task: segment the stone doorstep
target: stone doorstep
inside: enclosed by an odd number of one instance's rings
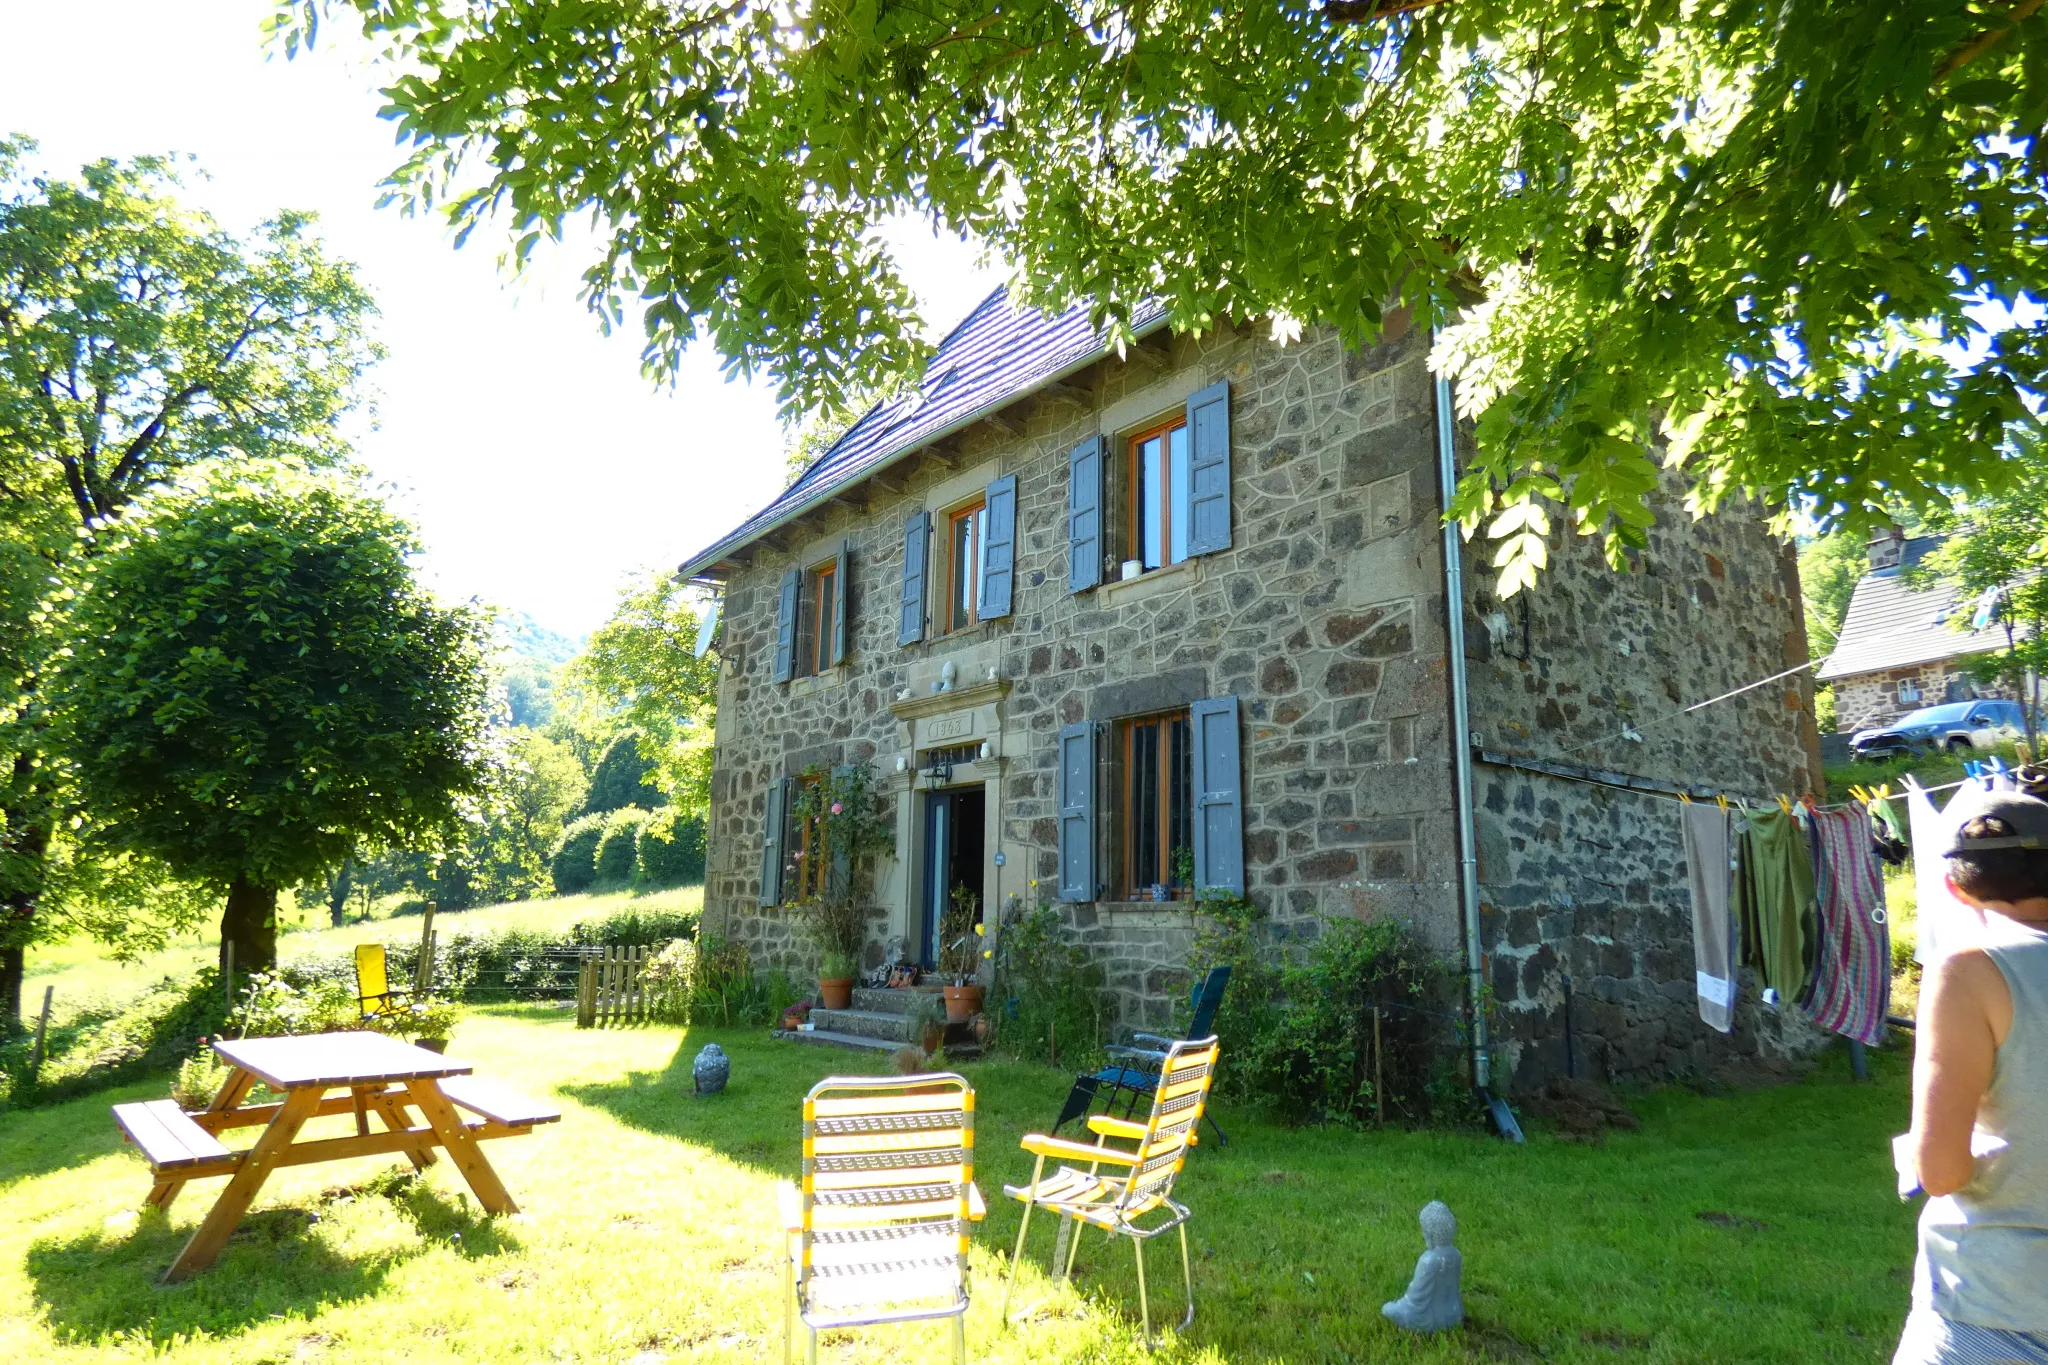
[[[926,997],[942,994],[942,987],[913,987],[915,988],[855,989],[852,995],[853,1009],[867,1012],[906,1015],[915,1010]]]
[[[813,1031],[778,1032],[772,1036],[815,1046],[829,1046],[849,1050],[894,1053],[902,1044],[898,1042],[837,1032]]]
[[[877,1039],[898,1047],[913,1040],[913,1024],[908,1015],[856,1009],[838,1010],[815,1007],[807,1017],[818,1031],[834,1032]]]

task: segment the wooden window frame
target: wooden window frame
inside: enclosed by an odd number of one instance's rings
[[[1148,836],[1161,852],[1160,881],[1168,887],[1171,899],[1192,891],[1174,886],[1172,863],[1172,769],[1170,739],[1172,722],[1179,721],[1185,727],[1190,758],[1189,811],[1191,845],[1194,794],[1192,790],[1192,748],[1194,737],[1191,711],[1186,707],[1119,720],[1117,758],[1121,770],[1117,786],[1122,800],[1116,816],[1116,836],[1121,848],[1122,897],[1134,901],[1154,883],[1139,884],[1135,875],[1139,842],[1133,816],[1137,808],[1136,741],[1138,730],[1151,727],[1159,734],[1155,827]]]
[[[792,821],[797,827],[797,851],[794,860],[794,896],[786,898],[801,901],[824,895],[826,871],[830,860],[829,840],[825,837],[820,816]],[[792,791],[792,804],[807,790],[821,786],[822,778],[813,776],[797,781]]]
[[[806,570],[801,581],[794,642],[792,676],[821,676],[832,669],[832,642],[837,595],[845,586],[837,583],[837,560],[827,560]],[[829,583],[835,595],[829,603],[823,594]]]
[[[1156,566],[1146,566],[1143,572],[1153,572],[1196,557],[1191,552],[1178,561],[1172,558],[1173,524],[1171,448],[1170,435],[1177,430],[1185,430],[1188,426],[1185,412],[1179,412],[1125,437],[1124,492],[1127,508],[1125,523],[1126,552],[1120,559],[1144,561],[1143,520],[1144,505],[1142,466],[1139,452],[1145,443],[1154,439],[1162,440],[1161,475],[1165,485],[1160,492],[1162,563]]]
[[[960,568],[955,552],[956,538],[961,521],[969,522],[969,566],[978,565],[985,553],[987,497],[983,494],[939,514],[944,524],[943,553],[945,567],[943,609],[936,615],[939,634],[946,635],[969,629],[979,624],[979,585],[978,574],[970,585],[965,611],[960,611],[961,584],[957,581]],[[982,519],[978,524],[973,520],[978,516]]]

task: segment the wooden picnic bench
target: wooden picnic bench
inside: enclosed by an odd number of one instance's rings
[[[274,1168],[400,1152],[421,1170],[435,1162],[435,1148],[446,1150],[485,1209],[494,1215],[518,1210],[477,1144],[482,1140],[521,1135],[560,1118],[559,1112],[474,1075],[469,1065],[379,1034],[355,1032],[215,1043],[215,1050],[232,1066],[228,1077],[208,1109],[189,1113],[168,1099],[112,1106],[116,1122],[146,1158],[156,1180],[145,1202],[167,1208],[187,1181],[226,1174],[229,1183],[164,1278],[177,1281],[211,1263]],[[357,1125],[353,1135],[296,1142],[298,1132],[312,1117],[353,1113]],[[226,1129],[261,1125],[264,1130],[248,1150],[228,1149],[217,1136]],[[260,1105],[243,1103],[259,1081],[284,1098]],[[371,1132],[368,1119],[376,1115],[384,1131]],[[415,1127],[412,1108],[425,1120]],[[477,1116],[466,1121],[457,1109]]]

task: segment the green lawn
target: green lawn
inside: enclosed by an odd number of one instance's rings
[[[396,1158],[283,1171],[216,1267],[175,1289],[154,1283],[221,1183],[189,1186],[170,1216],[137,1217],[147,1172],[114,1133],[107,1102],[163,1092],[149,1085],[0,1118],[0,1361],[84,1362],[162,1355],[174,1362],[629,1362],[638,1354],[762,1365],[780,1357],[780,1294],[772,1190],[799,1165],[798,1097],[827,1070],[860,1070],[866,1058],[774,1042],[755,1032],[662,1028],[578,1032],[561,1011],[505,1006],[470,1011],[450,1049],[493,1077],[560,1099],[563,1123],[487,1149],[524,1211],[508,1220],[481,1219],[446,1160],[416,1181]],[[1874,1083],[1855,1085],[1837,1057],[1799,1086],[1712,1098],[1673,1088],[1635,1098],[1644,1128],[1591,1147],[1537,1135],[1521,1149],[1481,1135],[1284,1129],[1224,1106],[1228,1148],[1206,1144],[1192,1157],[1180,1191],[1192,1208],[1200,1316],[1189,1336],[1159,1354],[1218,1362],[1549,1360],[1884,1361],[1907,1306],[1913,1211],[1893,1197],[1885,1140],[1906,1122],[1905,1058],[1874,1055]],[[977,1063],[979,1177],[996,1208],[976,1239],[977,1298],[967,1326],[972,1357],[1017,1362],[1137,1361],[1135,1280],[1127,1246],[1084,1241],[1079,1293],[1052,1293],[1041,1274],[1052,1230],[1036,1231],[1020,1301],[1041,1307],[1020,1329],[1000,1330],[996,1310],[1016,1216],[999,1187],[1028,1173],[1016,1139],[1055,1112],[1065,1078],[1025,1063]],[[1400,1337],[1377,1313],[1404,1285],[1420,1245],[1415,1212],[1435,1196],[1459,1215],[1471,1327],[1426,1343]],[[828,1337],[834,1362],[944,1358],[947,1328],[923,1323]],[[689,1061],[711,1039],[732,1053],[734,1081],[724,1097],[690,1096]],[[1155,1315],[1178,1318],[1178,1269],[1166,1243],[1154,1248]]]
[[[94,1005],[119,1003],[167,976],[186,978],[198,967],[217,961],[219,938],[217,922],[131,963],[113,961],[102,946],[84,938],[33,947],[28,954],[23,1008],[33,1017],[46,986],[54,986],[53,1017],[61,1023]],[[637,895],[624,892],[549,898],[436,914],[435,926],[443,944],[459,933],[479,933],[512,928],[566,930],[577,921],[600,918],[617,910],[681,911],[701,908],[701,886]],[[417,941],[422,924],[418,916],[398,916],[331,928],[289,925],[279,941],[279,959],[336,953],[366,941]],[[319,927],[326,924],[325,912],[315,907]]]

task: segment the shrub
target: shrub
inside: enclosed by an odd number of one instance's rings
[[[1237,1068],[1224,1067],[1276,1101],[1284,1115],[1294,1120],[1358,1124],[1375,1118],[1382,1101],[1387,1118],[1414,1123],[1455,1116],[1471,1103],[1456,1075],[1456,970],[1421,945],[1408,925],[1396,920],[1330,919],[1305,961],[1280,971],[1278,995],[1262,1009],[1255,1000],[1227,1000],[1219,1019],[1252,1006],[1255,1036]]]
[[[650,889],[661,889],[701,883],[705,875],[705,827],[701,818],[681,820],[672,806],[654,813],[640,833],[638,845],[638,868],[635,878],[635,886]]]
[[[605,816],[600,813],[581,817],[567,825],[551,857],[550,868],[556,891],[564,895],[580,894],[591,889],[597,879],[595,862],[598,846],[605,829]]]
[[[94,1011],[50,1032],[40,1074],[31,1082],[26,1075],[30,1043],[25,1037],[0,1050],[0,1068],[17,1079],[13,1099],[19,1103],[52,1101],[80,1095],[163,1071],[192,1054],[204,1038],[224,1031],[227,1013],[217,970],[208,967],[181,981],[169,978],[117,1008]]]
[[[1014,896],[1000,934],[995,977],[995,997],[1002,1007],[991,1012],[997,1025],[997,1046],[1016,1056],[1077,1069],[1094,1064],[1114,1012],[1101,967],[1091,961],[1087,950],[1072,940],[1059,909],[1044,901],[1028,913]]]
[[[606,816],[594,858],[595,887],[602,889],[619,889],[632,883],[638,864],[638,841],[650,813],[635,806],[618,808]]]
[[[699,953],[697,944],[693,940],[677,939],[664,946],[648,963],[642,974],[652,1015],[658,1021],[687,1025],[692,1021]]]
[[[631,806],[651,810],[665,803],[666,798],[647,779],[653,765],[640,753],[638,730],[626,730],[615,737],[606,748],[592,772],[583,808],[583,813],[601,815]]]
[[[282,972],[252,974],[230,1019],[230,1030],[241,1037],[285,1036],[337,1031],[356,1027],[361,1013],[353,987],[324,974],[293,977]]]
[[[181,1063],[171,1085],[171,1097],[183,1110],[194,1111],[206,1108],[216,1096],[225,1080],[230,1068],[220,1060],[203,1039],[200,1049],[192,1056]]]
[[[569,942],[579,945],[617,946],[641,945],[653,946],[679,939],[695,940],[698,930],[698,913],[693,911],[642,911],[626,907],[594,920],[578,921],[569,930]]]

